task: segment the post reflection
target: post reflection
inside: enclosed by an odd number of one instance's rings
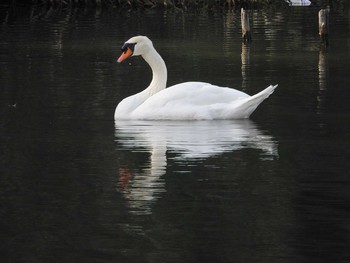
[[[250,77],[249,70],[250,72],[250,46],[244,43],[242,43],[241,59],[241,63],[242,81],[242,89],[246,91],[247,83],[249,81]]]
[[[117,191],[121,192],[126,200],[130,212],[134,214],[150,214],[152,205],[160,198],[161,193],[165,192],[165,182],[163,176],[166,172],[168,162],[167,153],[171,153],[173,157],[170,161],[183,162],[201,160],[228,152],[237,151],[246,148],[257,149],[261,151],[261,158],[278,158],[277,143],[272,136],[264,134],[251,120],[240,120],[238,121],[198,121],[194,122],[154,121],[133,121],[117,122],[115,132],[116,141],[121,150],[127,150],[126,154],[135,154],[138,152],[146,152],[150,153],[150,157],[147,163],[142,165],[143,169],[137,169],[133,170],[128,167],[120,167]]]
[[[323,48],[321,48],[319,52],[318,71],[319,88],[319,92],[317,98],[318,103],[317,108],[318,113],[321,113],[322,111],[324,100],[324,94],[327,89],[328,77],[329,73],[328,64],[328,57],[327,50]]]

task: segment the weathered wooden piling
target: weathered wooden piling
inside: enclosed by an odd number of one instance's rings
[[[246,43],[251,41],[251,35],[249,19],[248,11],[242,8],[241,9],[241,16],[242,34],[242,40]]]
[[[329,31],[329,8],[325,9],[321,9],[318,14],[319,26],[319,32],[320,38],[323,44],[327,46],[328,46],[329,42],[328,43]]]

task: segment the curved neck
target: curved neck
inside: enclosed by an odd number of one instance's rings
[[[150,85],[146,88],[145,92],[146,92],[151,96],[160,91],[166,88],[167,76],[167,69],[164,61],[158,53],[154,48],[151,48],[148,53],[141,55],[144,59],[149,65],[151,67],[153,76]]]

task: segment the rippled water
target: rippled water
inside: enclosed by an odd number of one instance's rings
[[[136,11],[82,9],[62,10],[30,10],[1,8],[0,43],[0,166],[1,262],[298,262],[348,262],[350,258],[349,157],[350,114],[349,67],[350,34],[349,10],[331,10],[330,45],[327,49],[319,43],[317,20],[318,9],[313,7],[293,7],[281,9],[251,11],[252,41],[249,45],[242,45],[240,31],[240,13],[226,11],[180,12],[154,10]],[[114,108],[121,99],[139,91],[149,83],[151,72],[141,58],[133,58],[122,64],[116,63],[122,43],[135,34],[148,35],[167,63],[170,86],[183,81],[196,80],[237,88],[252,95],[271,84],[280,84],[274,94],[259,107],[250,120],[236,121],[159,122],[137,121],[113,122]]]

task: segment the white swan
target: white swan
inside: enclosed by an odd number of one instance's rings
[[[167,75],[167,71],[165,63],[154,47],[150,39],[145,36],[136,36],[126,41],[122,48],[123,53],[118,59],[118,63],[131,56],[136,56],[141,55],[150,66],[152,70],[153,76],[152,80],[149,86],[141,92],[126,98],[119,103],[115,111],[114,119],[118,120],[122,119],[127,120],[135,119],[152,120],[201,120],[224,119],[237,119],[248,118],[258,105],[270,95],[278,85],[270,86],[252,97],[243,92],[230,88],[219,87],[208,83],[200,82],[188,82],[182,83],[166,88]]]

